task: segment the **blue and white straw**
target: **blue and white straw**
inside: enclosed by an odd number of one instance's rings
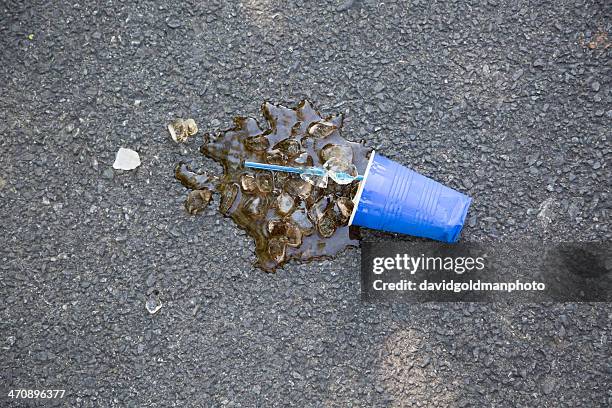
[[[327,175],[327,171],[325,169],[314,167],[307,167],[303,168],[261,163],[246,161],[244,163],[245,167],[249,168],[265,170],[287,172],[297,174],[303,174],[319,176],[323,177]],[[343,179],[353,181],[359,181],[363,180],[363,175],[358,175],[354,177],[346,173],[338,172],[334,175],[339,179]]]

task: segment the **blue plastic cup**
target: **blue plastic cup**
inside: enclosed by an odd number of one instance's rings
[[[471,202],[471,198],[422,175],[383,156],[376,154],[373,150],[362,182],[355,197],[355,206],[348,224],[390,232],[412,235],[452,243],[458,240]]]

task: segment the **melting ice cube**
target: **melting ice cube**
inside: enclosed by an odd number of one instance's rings
[[[327,171],[330,177],[338,184],[342,185],[351,183],[358,174],[357,170],[355,165],[351,163],[336,157],[332,157],[323,166]]]
[[[322,188],[326,188],[328,183],[328,177],[327,173],[321,174],[306,173],[302,173],[301,175],[300,173],[300,178],[317,187]]]

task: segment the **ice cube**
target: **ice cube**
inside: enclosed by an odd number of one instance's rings
[[[287,245],[294,247],[299,247],[302,242],[302,232],[299,226],[289,219],[274,219],[269,221],[268,220],[267,229],[272,239],[280,239],[286,242]]]
[[[313,164],[313,160],[311,156],[306,152],[303,152],[293,160],[294,163],[300,166],[306,167],[307,166],[312,166]]]
[[[267,230],[271,237],[272,236],[278,236],[282,237],[286,236],[287,228],[287,223],[284,221],[280,219],[272,219],[268,221],[267,226]]]
[[[327,173],[323,174],[323,175],[308,173],[301,173],[300,176],[301,179],[304,180],[314,186],[321,188],[326,188],[328,183],[328,177]]]
[[[346,145],[327,144],[321,149],[320,154],[321,161],[324,163],[330,159],[335,157],[345,162],[351,163],[353,160],[353,152],[351,147]]]
[[[176,120],[170,123],[167,127],[173,141],[178,142],[176,143],[182,142],[187,138],[183,136],[182,128],[183,130],[183,120],[181,119],[176,119]]]
[[[273,188],[273,179],[271,174],[266,172],[267,173],[258,173],[256,176],[256,180],[258,188],[261,192],[271,192]]]
[[[294,198],[287,193],[283,191],[277,198],[277,212],[281,215],[286,215],[290,213],[293,209],[295,202]]]
[[[266,162],[270,164],[275,164],[282,165],[286,164],[288,159],[287,158],[280,150],[276,149],[267,152],[266,157]]]
[[[341,197],[336,200],[335,205],[337,208],[337,213],[339,217],[340,224],[345,224],[349,219],[353,210],[354,206],[354,202],[347,197]]]
[[[266,209],[266,201],[265,197],[261,197],[255,196],[256,197],[251,197],[246,200],[243,207],[244,212],[248,215],[253,218],[259,218],[265,215]]]
[[[336,125],[330,122],[326,121],[319,121],[321,122],[316,122],[310,125],[308,129],[308,132],[311,136],[319,138],[324,138],[330,135],[339,128]]]
[[[185,207],[190,214],[197,214],[203,211],[211,200],[212,194],[209,189],[203,189],[201,190],[194,190],[189,193],[185,202]]]
[[[330,208],[324,212],[322,216],[317,224],[317,228],[321,236],[325,238],[328,238],[332,236],[336,230],[337,224],[337,220],[334,211]]]
[[[302,205],[292,213],[291,218],[292,222],[296,224],[300,228],[302,235],[306,236],[312,234],[314,229],[313,225],[309,219],[307,214],[307,210],[302,202]]]
[[[282,263],[285,259],[285,249],[286,247],[285,240],[281,238],[273,238],[268,241],[268,253],[274,262],[278,263]]]
[[[331,196],[327,195],[322,197],[314,203],[310,207],[308,211],[308,215],[313,224],[317,225],[319,221],[323,215],[330,205],[331,201]]]
[[[233,184],[225,185],[221,193],[221,200],[219,209],[221,213],[226,214],[232,207],[237,196],[239,190],[239,186],[234,183]]]
[[[198,128],[196,123],[195,120],[190,118],[190,119],[185,120],[184,124],[186,128],[187,135],[190,136],[188,137],[193,136],[198,132]]]
[[[183,162],[179,162],[175,168],[175,178],[178,180],[187,188],[195,190],[199,190],[204,189],[211,185],[215,181],[215,177],[209,177],[207,174],[203,173],[194,172],[187,164]]]
[[[241,177],[241,184],[243,191],[251,193],[255,191],[257,188],[257,184],[255,176],[251,174],[243,174]]]
[[[287,245],[293,247],[299,247],[302,243],[302,232],[298,225],[292,222],[288,221],[287,224],[287,230],[286,234],[287,240]]]
[[[274,183],[274,187],[279,189],[283,187],[283,186],[286,182],[291,176],[291,174],[286,172],[285,172],[278,171],[273,173]]]
[[[356,167],[352,163],[348,162],[336,157],[331,157],[323,166],[327,171],[330,177],[338,184],[342,185],[351,183],[358,174]]]
[[[168,129],[172,139],[178,143],[184,142],[187,138],[196,134],[198,130],[196,122],[192,119],[186,119],[178,118],[172,122],[168,125]]]
[[[313,185],[308,182],[298,178],[291,178],[286,182],[285,187],[285,191],[295,198],[298,197],[305,201],[310,195],[312,191]]]
[[[269,141],[265,135],[258,136],[246,137],[243,141],[244,146],[249,150],[254,151],[265,151],[269,146]]]
[[[296,140],[292,138],[288,138],[281,141],[274,146],[274,149],[277,149],[286,155],[290,157],[294,157],[300,154],[301,148],[300,143]]]

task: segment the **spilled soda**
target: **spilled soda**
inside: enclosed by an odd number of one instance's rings
[[[270,273],[290,260],[304,261],[333,256],[349,246],[358,246],[358,229],[347,225],[353,209],[353,200],[358,188],[358,182],[347,182],[333,176],[336,171],[354,175],[365,172],[371,150],[362,143],[351,142],[342,137],[341,131],[343,119],[341,115],[323,117],[309,101],[303,100],[294,109],[265,102],[261,108],[267,126],[263,129],[254,117],[236,117],[232,129],[205,134],[200,151],[222,165],[224,174],[211,176],[193,171],[185,162],[177,163],[174,176],[189,190],[185,203],[186,210],[193,215],[201,212],[215,196],[219,198],[219,212],[229,217],[255,241],[256,266]],[[276,172],[244,167],[245,161],[296,167],[315,167],[328,169],[332,177]]]

